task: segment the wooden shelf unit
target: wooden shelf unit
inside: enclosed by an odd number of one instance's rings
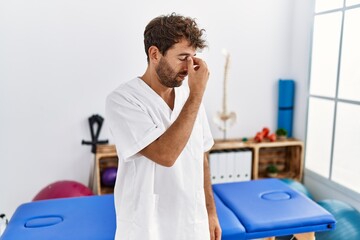
[[[211,151],[238,149],[246,148],[251,150],[253,154],[252,179],[258,179],[267,177],[266,169],[269,164],[273,164],[278,167],[279,171],[277,178],[290,178],[301,182],[303,178],[303,163],[304,155],[303,151],[304,145],[302,141],[292,138],[289,139],[276,141],[275,142],[265,141],[258,143],[251,139],[245,142],[239,139],[223,140],[215,140],[215,143]]]
[[[115,145],[97,145],[97,147],[95,157],[95,176],[96,192],[98,195],[109,194],[113,193],[113,187],[109,187],[105,186],[101,183],[101,174],[104,169],[108,167],[117,167],[118,165],[118,159]]]
[[[244,142],[239,139],[233,139],[229,140],[215,140],[215,144],[210,151],[214,151],[244,149],[250,149],[252,152],[252,179],[266,178],[266,167],[270,164],[276,164],[280,171],[276,177],[279,178],[290,178],[301,182],[303,178],[303,161],[304,155],[303,146],[304,146],[302,141],[295,139],[290,139],[272,142],[266,142],[256,143],[251,139],[245,142]],[[95,177],[96,191],[98,195],[113,193],[113,188],[109,187],[103,186],[101,182],[101,171],[107,167],[118,167],[118,159],[115,145],[98,145],[95,157]]]

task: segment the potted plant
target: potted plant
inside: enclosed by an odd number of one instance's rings
[[[286,129],[282,128],[280,128],[276,130],[276,134],[278,139],[281,140],[286,140],[287,138],[288,133]]]
[[[269,177],[276,177],[278,173],[278,169],[276,165],[272,164],[269,164],[266,169],[267,175]]]

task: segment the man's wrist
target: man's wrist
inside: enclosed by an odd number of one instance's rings
[[[200,105],[202,101],[203,94],[197,93],[190,93],[189,98],[188,96],[188,101],[191,103]]]
[[[217,210],[211,210],[209,211],[208,209],[208,217],[211,218],[218,218],[216,211]]]

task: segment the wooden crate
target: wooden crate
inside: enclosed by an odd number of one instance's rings
[[[104,169],[108,168],[109,167],[118,167],[118,159],[116,150],[115,145],[98,145],[96,151],[97,149],[95,156],[95,167],[96,187],[96,191],[98,195],[107,194],[113,193],[113,187],[109,187],[105,186],[101,183],[101,175]]]
[[[300,180],[301,167],[302,161],[298,161],[301,157],[301,152],[302,150],[300,145],[296,146],[272,147],[274,148],[269,147],[259,148],[259,158],[258,167],[259,165],[258,174],[258,178],[268,177],[267,174],[266,169],[270,164],[274,165],[278,168],[279,172],[277,177],[282,178],[291,178]]]

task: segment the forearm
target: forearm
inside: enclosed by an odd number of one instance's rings
[[[159,138],[139,152],[142,154],[157,163],[161,165],[169,167],[173,165],[183,150],[187,143],[190,137],[196,118],[198,114],[202,99],[202,95],[190,94],[181,111],[178,117],[174,122]]]
[[[207,210],[209,217],[212,216],[216,217],[217,218],[216,208],[212,189],[210,172],[208,160],[208,155],[206,152],[204,155],[204,187],[206,203]]]
[[[140,153],[155,162],[164,166],[171,167],[176,161],[186,145],[190,137],[199,109],[209,76],[209,72],[205,62],[198,58],[192,57],[187,57],[188,81],[190,92],[189,96],[183,107],[183,108],[175,122],[156,140],[140,151]]]

